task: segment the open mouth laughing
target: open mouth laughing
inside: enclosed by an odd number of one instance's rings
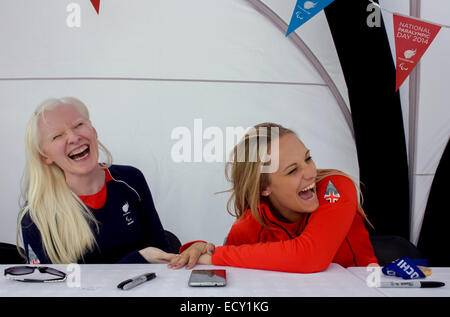
[[[310,200],[314,198],[315,194],[316,185],[317,184],[313,183],[308,186],[304,188],[298,192],[298,196],[303,200]]]
[[[69,158],[75,161],[79,161],[84,159],[88,157],[90,152],[90,148],[89,145],[83,145],[70,152],[68,155]]]

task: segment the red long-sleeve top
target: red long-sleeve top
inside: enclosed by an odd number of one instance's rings
[[[267,224],[268,229],[261,225],[253,216],[250,210],[246,211],[243,216],[234,223],[227,237],[225,246],[216,247],[212,259],[213,265],[231,266],[258,269],[302,273],[312,273],[327,269],[331,262],[339,264],[344,267],[355,266],[366,266],[371,263],[378,263],[369,239],[369,235],[361,215],[357,210],[357,196],[354,184],[349,178],[338,175],[334,175],[325,178],[316,184],[319,203],[318,209],[294,223],[286,223],[279,220],[272,214],[267,204],[261,202],[260,211]],[[333,192],[334,196],[330,198],[328,188],[334,188]],[[329,187],[330,181],[333,187]]]

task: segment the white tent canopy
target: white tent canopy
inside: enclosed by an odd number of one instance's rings
[[[102,141],[111,151],[116,163],[134,165],[144,172],[153,194],[156,206],[164,226],[178,235],[182,241],[201,238],[221,244],[234,219],[225,210],[228,194],[214,194],[229,188],[224,176],[225,153],[222,162],[175,163],[171,158],[171,148],[177,141],[171,139],[171,132],[178,127],[186,127],[194,132],[194,119],[202,119],[203,128],[218,127],[225,133],[227,127],[247,127],[265,121],[277,122],[294,129],[309,147],[319,167],[341,169],[358,179],[358,166],[353,138],[343,114],[329,88],[313,65],[298,48],[271,20],[248,1],[174,1],[160,0],[127,2],[117,1],[102,1],[100,15],[93,10],[89,1],[81,2],[81,28],[66,27],[66,7],[71,1],[42,1],[38,3],[21,1],[1,3],[1,12],[6,13],[1,20],[1,39],[8,49],[2,52],[0,74],[2,133],[12,137],[2,139],[2,146],[8,149],[2,157],[3,174],[7,179],[0,190],[5,206],[4,212],[5,220],[0,240],[15,241],[15,220],[18,209],[19,181],[23,167],[23,146],[24,127],[34,107],[46,98],[73,95],[84,101],[91,110],[93,122]],[[325,67],[345,98],[345,85],[325,17],[322,12],[297,33],[307,33],[303,39]],[[283,20],[288,21],[293,6],[290,1],[266,1]],[[325,127],[317,128],[318,117],[327,122]]]

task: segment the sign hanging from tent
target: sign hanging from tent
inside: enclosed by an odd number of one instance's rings
[[[396,54],[396,92],[415,67],[440,30],[441,26],[423,21],[395,14],[394,13],[393,18]]]
[[[318,13],[335,0],[297,0],[291,19],[290,23],[287,30],[286,35],[287,36]]]

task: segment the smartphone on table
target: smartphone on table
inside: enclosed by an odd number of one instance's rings
[[[202,270],[196,269],[198,270],[192,270],[189,280],[189,286],[226,286],[226,270],[222,269],[200,269]]]

